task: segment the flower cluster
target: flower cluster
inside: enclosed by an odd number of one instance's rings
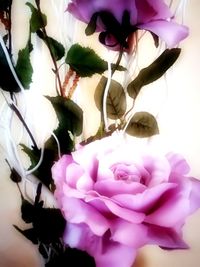
[[[188,35],[188,31],[187,27],[178,24],[174,21],[173,16],[168,6],[161,0],[157,1],[143,0],[129,0],[125,1],[121,0],[116,0],[108,1],[104,0],[100,1],[90,0],[75,0],[70,3],[67,10],[80,20],[88,24],[86,31],[86,35],[91,35],[96,31],[100,32],[99,39],[101,43],[112,49],[117,50],[124,48],[131,52],[134,36],[138,30],[145,30],[150,32],[155,39],[160,38],[165,41],[168,47],[173,47]]]
[[[24,222],[33,224],[31,228],[23,230],[16,226],[14,227],[37,246],[46,267],[64,266],[105,267],[131,267],[140,248],[149,244],[158,246],[164,249],[187,249],[182,230],[188,216],[196,211],[200,206],[200,181],[189,175],[190,167],[184,158],[178,153],[156,151],[154,146],[149,144],[141,145],[138,138],[148,138],[159,134],[159,127],[155,117],[146,111],[135,112],[134,103],[142,87],[156,81],[175,63],[180,54],[179,42],[188,36],[188,28],[176,22],[176,15],[164,0],[70,0],[62,15],[71,16],[77,24],[79,20],[85,23],[85,33],[88,37],[98,31],[99,42],[119,58],[115,61],[102,59],[93,49],[74,43],[66,47],[48,34],[47,25],[48,21],[39,0],[25,3],[31,12],[29,24],[29,36],[25,47],[18,52],[16,63],[13,59],[11,11],[14,0],[0,2],[0,20],[6,34],[0,37],[0,66],[4,79],[0,79],[0,83],[10,115],[7,129],[9,138],[6,160],[10,168],[10,179],[18,185],[22,200],[21,211]],[[52,67],[56,82],[54,96],[46,95],[57,117],[58,125],[40,148],[31,131],[23,113],[24,107],[20,107],[18,96],[31,87],[33,71],[31,53],[35,48],[32,36],[45,44],[52,62]],[[84,127],[84,111],[77,103],[74,93],[80,80],[90,77],[95,74],[101,75],[94,94],[95,102],[100,114],[100,123],[97,133],[84,139],[82,134]],[[136,56],[140,40],[147,31],[152,37],[152,47],[160,48],[160,53],[153,62],[136,73],[131,73],[129,69]],[[13,114],[20,120],[31,141],[31,145],[26,143],[20,144],[20,148],[30,159],[31,165],[28,170],[23,166],[16,151],[19,147],[12,139],[11,127]],[[27,180],[31,173],[38,182],[33,201],[28,200],[27,193],[20,189],[20,183]],[[42,199],[42,186],[46,187],[57,204],[57,208],[47,207]],[[126,78],[124,84],[117,81],[115,76],[118,71]],[[62,78],[61,72],[64,65],[66,70]],[[128,56],[129,62],[125,62]],[[162,49],[164,44],[166,49]]]
[[[200,185],[199,181],[187,175],[190,169],[186,161],[181,155],[170,153],[165,155],[156,153],[147,148],[138,150],[131,140],[125,142],[119,134],[93,142],[88,145],[81,147],[70,155],[65,155],[54,165],[52,170],[56,188],[55,195],[68,224],[65,231],[64,240],[69,245],[86,251],[95,258],[97,267],[113,266],[118,267],[126,267],[132,265],[138,249],[146,244],[154,244],[166,249],[183,249],[188,247],[182,238],[182,230],[186,217],[200,207]]]

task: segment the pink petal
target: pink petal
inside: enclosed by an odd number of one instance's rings
[[[72,224],[68,224],[65,232],[64,239],[65,243],[72,247],[75,247],[79,249],[87,251],[90,255],[94,257],[96,263],[96,267],[131,267],[134,262],[136,255],[136,251],[134,248],[117,243],[110,240],[110,236],[106,234],[101,238],[97,236],[93,235],[93,234],[87,226],[83,224],[78,225]]]
[[[96,264],[96,267],[130,267],[133,265],[136,255],[136,251],[131,247],[125,246],[116,242],[111,242],[111,241],[107,244],[106,248],[107,249],[103,251],[103,253],[98,254],[98,251],[94,256]]]
[[[170,164],[171,168],[171,172],[173,172],[184,175],[185,174],[187,174],[190,170],[190,168],[187,162],[183,157],[182,155],[173,153],[168,153],[166,156]]]
[[[190,197],[190,214],[194,212],[199,208],[200,208],[200,181],[194,178],[192,178],[190,179],[191,183],[191,188],[192,186]]]
[[[73,162],[74,163],[71,163],[68,167],[67,165],[66,172],[66,182],[70,187],[75,188],[76,188],[76,185],[81,176],[83,175],[84,171],[78,164]]]
[[[64,155],[54,164],[51,170],[52,170],[52,178],[53,178],[56,185],[64,182],[66,178],[66,167],[73,162],[71,155]]]
[[[161,197],[167,192],[172,189],[176,187],[177,185],[173,183],[164,183],[148,189],[146,189],[143,193],[135,194],[137,195],[125,194],[121,194],[113,196],[113,199],[120,203],[120,206],[128,208],[132,210],[147,213],[152,209],[156,208],[156,205]]]
[[[116,219],[112,224],[111,229],[112,240],[128,246],[130,246],[136,249],[141,247],[145,245],[147,242],[147,228],[145,225],[141,224],[135,224],[124,221],[120,219]]]
[[[145,222],[165,227],[174,227],[174,226],[183,224],[187,216],[189,215],[190,211],[190,204],[189,195],[191,191],[191,185],[187,183],[187,189],[186,187],[183,191],[179,191],[175,189],[174,192],[167,194],[165,195],[165,199],[163,199],[162,204],[160,207],[150,214],[145,218]]]
[[[146,188],[146,186],[141,184],[142,183],[135,182],[127,183],[126,181],[118,180],[102,180],[100,181],[95,183],[94,188],[94,190],[98,192],[100,195],[110,197],[120,194],[122,192],[125,194],[135,194],[133,195],[143,192]]]
[[[146,170],[147,171],[149,172],[149,176],[150,176],[148,183],[148,187],[152,187],[156,185],[160,184],[164,182],[168,182],[169,177],[171,170],[169,163],[165,157],[157,157],[150,155],[145,155],[147,156],[143,156],[143,165]]]
[[[180,25],[176,23],[171,21],[157,20],[158,21],[154,21],[147,23],[138,25],[138,28],[146,30],[152,32],[158,36],[163,40],[165,41],[169,48],[176,46],[181,40],[185,39],[188,35],[188,29],[186,26]]]
[[[89,191],[93,189],[94,182],[91,178],[86,172],[85,174],[81,176],[77,182],[77,190],[79,190],[79,191],[87,193]]]
[[[141,212],[136,212],[134,211],[120,206],[120,204],[117,204],[112,201],[112,200],[101,197],[100,199],[102,200],[112,213],[121,218],[128,221],[128,222],[135,223],[140,223],[144,220],[145,216],[145,214]]]
[[[88,173],[88,175],[94,179],[95,180],[97,173],[98,166],[98,162],[96,158],[96,156],[93,151],[93,154],[88,152],[86,147],[85,147],[81,149],[80,149],[75,152],[72,153],[73,158],[75,162],[79,164],[84,171]]]
[[[150,225],[148,229],[148,234],[149,244],[154,244],[159,246],[163,248],[164,249],[187,249],[188,247],[188,246],[183,240],[181,234],[179,234],[172,228],[165,228],[163,227]]]
[[[67,10],[71,13],[77,18],[84,22],[88,23],[90,20],[92,15],[97,12],[106,10],[111,12],[117,18],[119,22],[121,22],[122,16],[124,10],[135,10],[135,5],[133,0],[125,0],[127,1],[121,0],[115,0],[115,2],[111,1],[103,0],[99,1],[89,0],[76,0],[71,2],[68,6]]]
[[[72,223],[84,223],[88,225],[94,234],[101,236],[102,235],[106,232],[109,227],[109,224],[106,218],[101,215],[95,208],[79,199],[71,198],[65,198],[65,202],[63,204],[63,211],[65,215],[66,220]]]
[[[72,188],[69,186],[68,185],[66,182],[63,186],[62,191],[63,191],[63,195],[67,198],[74,198],[83,199],[85,196],[85,192],[78,191],[77,189]],[[63,201],[65,201],[64,199]]]
[[[161,1],[143,0],[136,0],[136,8],[138,13],[137,16],[137,24],[140,23],[145,23],[149,21],[160,19],[166,19],[171,17],[171,13],[169,7],[163,2],[165,1]]]
[[[65,230],[63,239],[66,244],[73,248],[77,248],[88,252],[88,253],[92,255],[97,251],[101,251],[102,249],[102,238],[93,234],[88,226],[84,224],[78,224],[68,223]]]

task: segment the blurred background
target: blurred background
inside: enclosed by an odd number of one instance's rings
[[[182,53],[178,60],[166,76],[166,80],[162,79],[143,90],[136,104],[136,109],[148,111],[156,116],[160,130],[160,137],[167,148],[172,149],[184,155],[191,167],[191,175],[200,179],[200,57],[200,22],[199,18],[200,10],[200,0],[190,0],[187,5],[184,22],[190,29],[190,36],[181,43]],[[42,261],[37,252],[37,248],[28,241],[13,228],[13,224],[17,225],[22,228],[25,226],[20,217],[20,205],[21,201],[19,192],[16,186],[9,178],[9,169],[5,161],[6,156],[5,135],[4,126],[6,122],[4,118],[4,97],[0,95],[1,124],[0,129],[0,234],[0,267],[42,267]],[[28,107],[27,118],[31,129],[39,145],[49,136],[56,125],[56,117],[49,103],[43,96],[48,94],[55,95],[54,86],[54,76],[51,70],[51,63],[48,52],[42,42],[35,40],[34,46],[36,47],[32,55],[32,60],[34,71],[33,82],[30,89],[19,101],[23,102],[24,96]],[[198,267],[200,260],[200,210],[188,219],[184,227],[184,238],[191,248],[185,251],[164,251],[154,246],[146,246],[141,250],[135,263],[134,267]],[[84,36],[84,25],[80,23],[73,23],[73,19],[68,17],[64,12],[68,1],[60,0],[41,0],[42,9],[48,18],[47,30],[50,36],[54,37],[66,46],[76,42],[95,47],[104,58],[112,55],[96,41],[97,36],[90,38]],[[83,137],[87,137],[95,133],[100,117],[93,100],[94,90],[100,76],[96,75],[93,79],[82,79],[74,97],[78,104],[82,106],[84,113],[85,127]],[[16,58],[18,50],[25,46],[28,36],[28,24],[30,13],[25,0],[13,0],[13,6],[12,10],[13,20],[12,30],[13,36],[14,58]],[[152,42],[149,46],[148,36],[146,41],[142,45],[142,51],[146,51],[139,63],[142,67],[145,61],[152,62]],[[21,136],[26,141],[20,125],[16,120],[14,138],[19,143]],[[24,163],[28,165],[25,158]]]

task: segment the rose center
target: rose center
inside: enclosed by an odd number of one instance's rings
[[[141,182],[141,175],[138,170],[134,165],[118,164],[111,166],[111,171],[112,171],[114,175],[114,179],[117,180],[122,180],[128,183],[135,182]]]

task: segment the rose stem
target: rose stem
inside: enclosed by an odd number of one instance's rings
[[[54,57],[51,47],[49,42],[47,33],[45,27],[42,27],[42,31],[44,35],[44,38],[46,42],[46,44],[49,50],[52,61],[54,65],[55,70],[54,71],[55,75],[56,74],[58,81],[60,93],[63,98],[64,96],[62,90],[62,86],[60,77],[59,72],[59,71],[56,60]],[[42,15],[41,9],[40,6],[40,0],[35,0],[40,16],[41,20],[43,20]]]

